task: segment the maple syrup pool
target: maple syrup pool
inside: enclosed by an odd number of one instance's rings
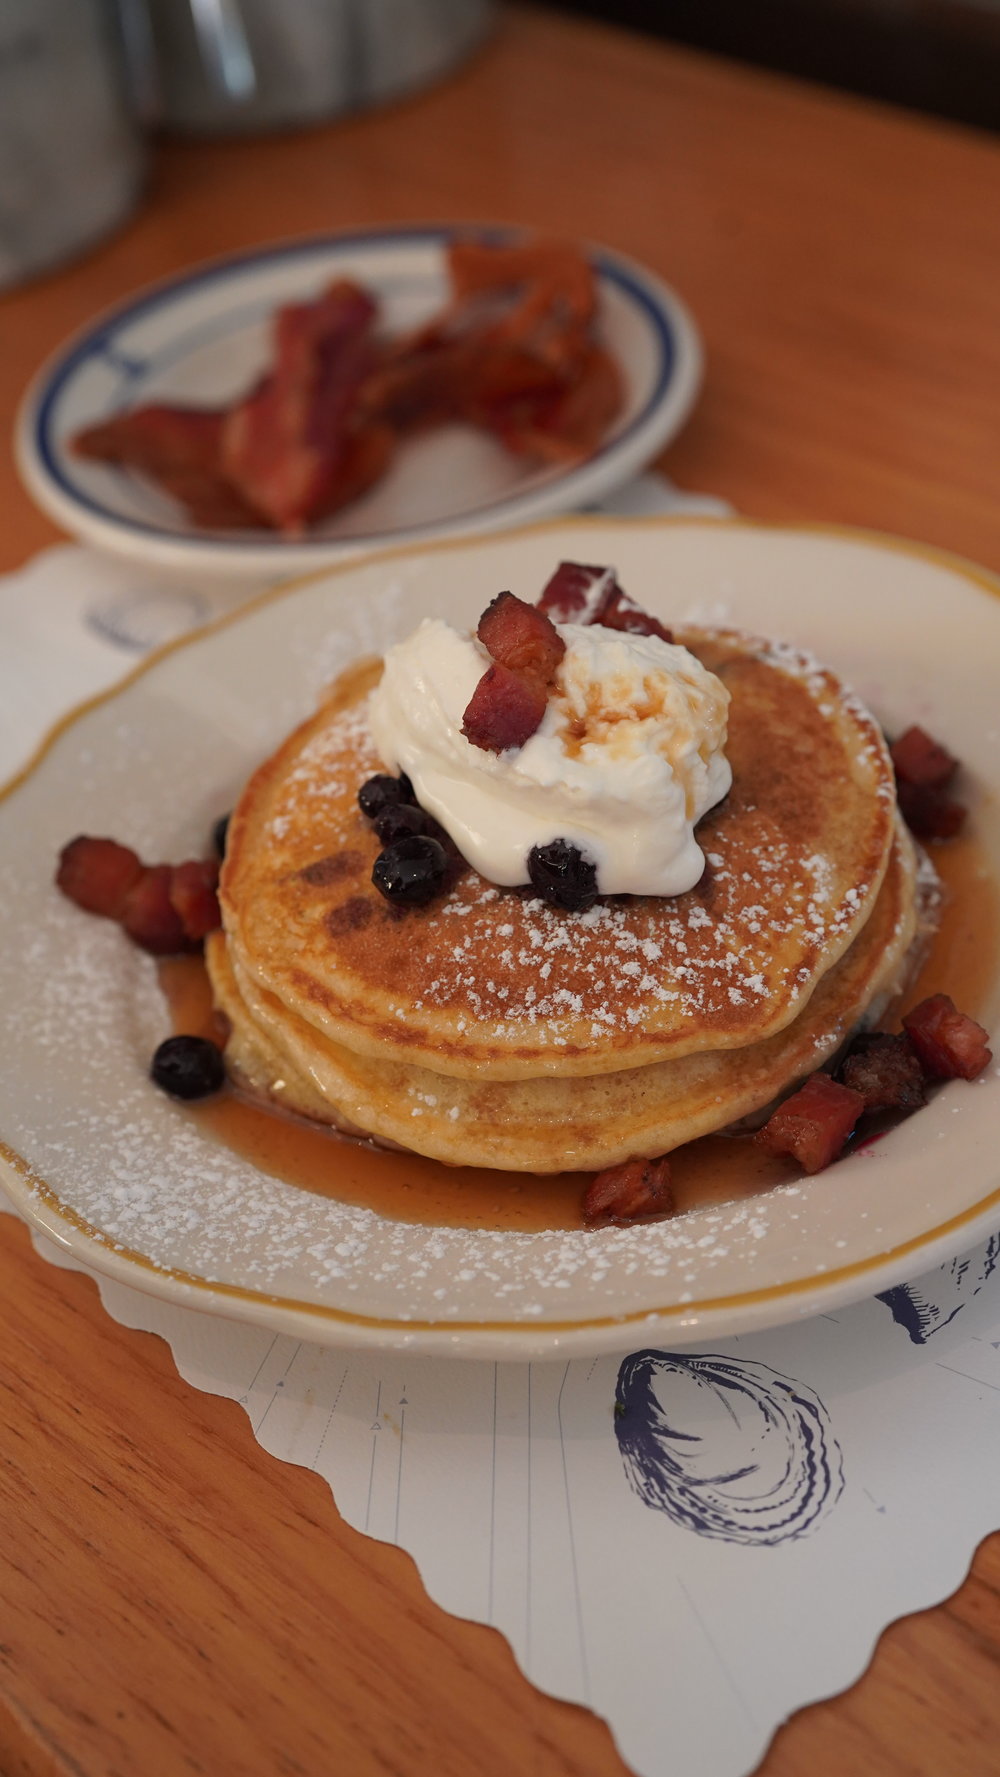
[[[201,1128],[262,1171],[299,1188],[373,1211],[398,1221],[482,1230],[537,1231],[582,1229],[581,1200],[592,1173],[542,1175],[448,1166],[421,1156],[380,1149],[255,1102],[230,1089],[186,1110]],[[934,993],[947,991],[960,1009],[977,1018],[1000,961],[1000,893],[975,839],[962,837],[928,848],[945,890],[941,922],[921,971],[896,1013]],[[672,1181],[677,1212],[752,1196],[801,1175],[796,1164],[767,1155],[748,1138],[713,1135],[688,1144],[672,1153]],[[220,1037],[208,979],[201,957],[174,957],[159,963],[160,982],[168,1003],[173,1033]]]

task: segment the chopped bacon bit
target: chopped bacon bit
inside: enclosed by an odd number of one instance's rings
[[[275,356],[272,369],[249,395],[226,415],[222,439],[222,458],[226,474],[246,499],[276,526],[295,535],[307,523],[341,504],[343,469],[358,412],[361,385],[375,362],[371,337],[377,306],[368,293],[348,280],[337,281],[315,302],[286,305],[278,310],[273,326]]]
[[[961,828],[967,816],[964,805],[939,790],[902,781],[897,782],[897,796],[900,812],[911,832],[920,839],[945,839],[953,837]]]
[[[221,918],[217,894],[217,886],[220,866],[217,859],[189,860],[173,868],[169,888],[170,903],[181,921],[185,938],[193,942],[199,941],[220,925]]]
[[[640,607],[617,586],[598,620],[601,626],[636,634],[656,636],[668,643],[674,642],[673,632]]]
[[[136,852],[110,839],[80,835],[62,849],[55,883],[65,895],[85,911],[115,920],[120,919],[127,895],[142,874],[144,867]]]
[[[551,683],[558,665],[565,653],[565,646],[550,618],[538,608],[505,591],[493,600],[481,617],[477,629],[478,637],[496,662],[515,672],[537,678],[547,685]]]
[[[866,1105],[862,1093],[836,1082],[825,1073],[819,1072],[812,1076],[776,1110],[753,1138],[772,1154],[792,1156],[808,1173],[817,1173],[836,1159]]]
[[[477,634],[496,661],[513,672],[549,685],[566,647],[554,628],[554,620],[578,622],[673,640],[671,631],[640,609],[618,584],[613,569],[563,561],[544,588],[537,606],[531,607],[507,591],[497,596],[479,622]],[[543,719],[545,704],[530,687],[517,696],[510,680],[486,673],[465,714],[463,732],[472,743],[497,752],[511,745],[523,745]],[[501,696],[511,698],[511,712],[507,722],[502,721]],[[520,739],[500,741],[496,736],[509,730],[520,735]],[[527,727],[532,709],[538,712],[532,727]]]
[[[540,725],[547,705],[547,686],[536,677],[519,674],[500,664],[489,667],[478,683],[464,714],[462,733],[472,744],[485,750],[499,753],[510,748],[523,746]]]
[[[549,614],[554,621],[586,623],[592,622],[608,588],[617,585],[613,568],[562,561],[558,566],[544,588],[538,601],[538,607]]]
[[[136,853],[112,840],[80,835],[62,850],[55,880],[61,891],[86,911],[119,921],[133,941],[155,954],[169,954],[193,948],[221,922],[216,889],[220,867],[217,859],[187,861],[177,866],[144,864]]]
[[[925,839],[946,839],[954,836],[964,823],[966,811],[963,805],[946,794],[960,763],[939,743],[918,726],[910,726],[890,748],[896,776],[899,808],[907,825],[917,837]]]
[[[937,994],[927,998],[905,1015],[902,1022],[926,1073],[934,1077],[975,1079],[993,1059],[986,1030],[970,1017],[958,1011],[949,995]]]
[[[582,1209],[584,1219],[589,1222],[601,1219],[628,1221],[648,1215],[670,1213],[674,1208],[669,1157],[664,1156],[658,1159],[635,1158],[600,1172],[592,1181],[584,1195]]]
[[[907,729],[889,749],[898,780],[922,788],[941,790],[947,787],[958,769],[958,760],[919,726],[914,725]]]
[[[141,947],[156,955],[174,954],[194,947],[186,936],[181,918],[172,903],[170,895],[173,872],[171,865],[147,866],[125,900],[121,922],[128,936]]]
[[[926,1097],[923,1069],[910,1040],[906,1035],[891,1035],[887,1033],[861,1033],[853,1039],[849,1052],[838,1071],[842,1083],[863,1096],[866,1112],[892,1109],[910,1112],[924,1105]]]
[[[548,615],[505,591],[492,601],[480,619],[477,634],[496,661],[479,681],[464,715],[462,732],[472,744],[495,753],[523,745],[536,731],[544,716],[549,689],[566,648]]]
[[[619,585],[614,569],[562,561],[544,589],[539,600],[539,609],[545,611],[556,621],[592,624],[638,634],[654,635],[669,643],[673,641],[673,632],[640,608]]]

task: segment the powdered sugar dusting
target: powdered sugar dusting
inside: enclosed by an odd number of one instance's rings
[[[726,805],[709,815],[698,831],[709,865],[699,886],[680,897],[612,897],[577,915],[549,907],[529,890],[499,890],[469,870],[446,897],[417,916],[379,925],[377,952],[370,949],[371,929],[337,937],[337,954],[365,980],[366,961],[375,954],[380,975],[396,984],[388,1015],[406,1020],[409,1030],[438,1027],[443,1013],[457,1032],[499,1050],[609,1049],[658,1042],[665,1031],[681,1032],[686,1046],[708,1031],[715,1040],[740,1039],[771,1024],[779,1011],[802,1003],[820,973],[861,927],[881,877],[882,858],[872,846],[869,871],[859,871],[847,840],[847,858],[797,846],[782,829],[779,810],[755,804],[751,791],[737,783]],[[360,704],[341,713],[309,737],[269,812],[270,874],[277,899],[283,883],[322,851],[358,850],[366,861],[350,884],[316,897],[302,915],[305,943],[336,901],[364,891],[385,921],[385,911],[367,879],[377,847],[355,804],[358,785],[380,765]],[[888,845],[892,791],[879,732],[862,704],[846,694],[871,784],[887,791],[882,828]],[[801,651],[753,644],[773,665],[805,682],[814,703],[835,694],[836,680]],[[255,933],[245,921],[243,959],[253,970]]]
[[[146,1255],[154,1265],[192,1277],[344,1308],[360,1296],[365,1311],[405,1321],[481,1319],[484,1287],[495,1318],[541,1320],[566,1314],[566,1287],[585,1287],[594,1314],[614,1312],[623,1278],[642,1274],[651,1306],[691,1271],[691,1219],[636,1228],[544,1235],[424,1227],[395,1222],[269,1178],[203,1133],[183,1109],[164,1098],[147,1079],[148,1056],[166,1031],[166,1013],[151,960],[130,947],[115,927],[82,914],[45,888],[26,893],[7,870],[0,879],[7,904],[19,901],[20,989],[11,994],[8,961],[3,1096],[4,1132],[31,1167],[116,1251]],[[703,1219],[715,1245],[767,1223],[759,1203],[709,1211]],[[336,1168],[338,1145],[331,1140],[331,1167]]]

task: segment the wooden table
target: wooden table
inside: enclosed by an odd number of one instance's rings
[[[143,283],[211,255],[297,232],[415,219],[509,219],[604,241],[655,268],[686,296],[704,332],[710,371],[700,408],[662,465],[680,484],[719,493],[759,518],[824,518],[912,535],[1000,568],[1000,142],[544,13],[508,12],[489,48],[443,87],[378,114],[283,140],[163,147],[139,218],[89,258],[0,302],[0,410],[8,427],[27,374],[72,329]],[[8,1777],[170,1777],[182,1773],[373,1777],[611,1777],[624,1771],[605,1726],[585,1712],[539,1695],[521,1676],[498,1633],[450,1619],[428,1602],[409,1558],[343,1527],[324,1483],[261,1452],[240,1409],[181,1384],[163,1343],[110,1322],[90,1282],[40,1263],[21,1227],[0,1217],[0,1318],[3,1327],[0,1576],[0,1770]],[[769,1776],[992,1777],[1000,1763],[1000,1538],[991,1539],[955,1599],[887,1631],[865,1678],[843,1698],[805,1710],[779,1733],[761,1769]],[[55,534],[22,492],[9,459],[0,464],[0,568],[16,567]]]

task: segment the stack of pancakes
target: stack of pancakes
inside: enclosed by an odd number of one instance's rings
[[[909,973],[922,920],[914,848],[897,815],[891,762],[876,722],[832,674],[801,654],[729,632],[687,628],[676,633],[731,692],[727,754],[733,769],[732,791],[697,827],[707,866],[699,885],[679,897],[611,897],[580,914],[548,907],[529,889],[499,889],[466,867],[436,902],[406,910],[388,905],[369,880],[379,844],[357,804],[358,788],[383,765],[367,731],[366,700],[380,669],[356,670],[252,778],[231,820],[221,888],[224,927],[208,944],[215,999],[231,1023],[227,1064],[243,1086],[307,1117],[451,1163],[541,1172],[603,1168],[635,1155],[657,1155],[758,1112],[833,1055],[854,1028],[878,1014]]]

